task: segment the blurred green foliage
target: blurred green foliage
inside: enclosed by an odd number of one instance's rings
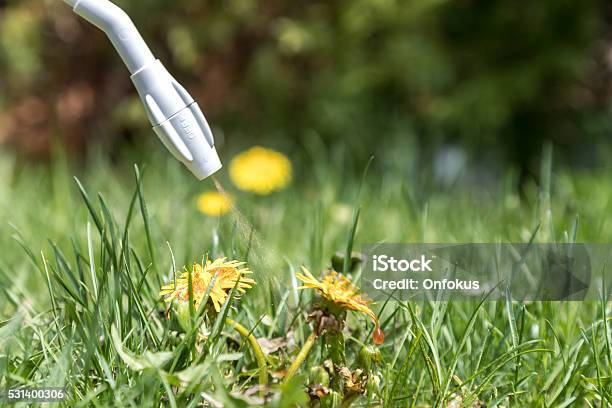
[[[200,101],[222,142],[224,133],[236,145],[273,140],[276,144],[302,147],[315,132],[325,143],[343,142],[359,164],[378,151],[377,144],[410,137],[427,149],[444,144],[461,144],[477,154],[488,151],[528,168],[546,138],[575,155],[577,144],[595,152],[597,145],[606,142],[612,128],[609,97],[612,89],[612,73],[607,56],[612,46],[610,23],[612,7],[606,0],[545,0],[534,2],[459,0],[254,1],[126,0],[118,2],[132,17],[153,50]],[[0,106],[5,116],[24,98],[34,95],[49,105],[48,128],[90,139],[91,132],[123,138],[149,130],[121,62],[100,32],[78,18],[59,0],[11,0],[0,3]],[[61,112],[82,107],[76,119]],[[4,139],[10,139],[11,128],[4,129]],[[78,83],[77,91],[67,92]]]

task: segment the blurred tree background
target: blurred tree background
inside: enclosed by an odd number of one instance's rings
[[[116,1],[130,15],[155,54],[202,105],[219,144],[237,148],[256,143],[269,143],[286,150],[306,149],[313,139],[330,146],[341,145],[355,158],[354,167],[360,169],[371,154],[378,154],[408,139],[424,158],[433,157],[445,146],[457,146],[469,156],[484,161],[513,163],[526,174],[533,170],[544,140],[553,140],[562,160],[570,164],[591,166],[607,162],[603,152],[609,152],[612,127],[610,97],[612,90],[612,3],[606,0],[516,2],[508,0],[360,0],[328,1],[233,0],[220,1],[166,0]],[[136,141],[154,139],[124,66],[103,33],[77,17],[61,0],[0,0],[0,144],[17,149],[22,157],[48,157],[52,139],[62,140],[72,154],[82,153],[94,140],[108,147],[111,153],[123,146],[139,146]]]

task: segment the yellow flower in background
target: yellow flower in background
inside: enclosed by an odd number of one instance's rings
[[[210,216],[220,216],[227,213],[231,208],[233,204],[233,200],[228,196],[215,191],[209,191],[203,193],[198,196],[196,205],[199,211]]]
[[[194,263],[191,272],[193,298],[195,303],[195,308],[198,309],[208,289],[209,285],[213,282],[210,292],[209,300],[213,305],[216,312],[219,312],[221,307],[227,299],[230,290],[235,287],[240,295],[255,284],[255,280],[244,276],[253,273],[245,265],[247,263],[233,260],[228,262],[225,258],[220,258],[213,261],[207,259],[205,263]],[[169,303],[176,299],[183,301],[189,301],[189,290],[188,286],[189,272],[185,270],[176,281],[176,286],[174,282],[161,287],[160,296],[164,296],[164,300]]]
[[[239,154],[231,161],[229,171],[230,177],[235,185],[240,189],[253,192],[262,195],[267,195],[274,191],[280,190],[284,188],[290,183],[292,176],[292,168],[291,163],[285,155],[276,151],[257,146]]]

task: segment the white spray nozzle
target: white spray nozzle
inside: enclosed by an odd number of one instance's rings
[[[219,170],[222,166],[214,145],[213,135],[207,122],[198,105],[182,86],[174,79],[159,60],[156,60],[131,20],[124,11],[108,0],[64,0],[78,14],[105,32],[117,50],[131,74],[131,78],[140,96],[154,130],[166,148],[200,180],[204,179]]]

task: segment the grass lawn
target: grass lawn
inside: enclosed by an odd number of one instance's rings
[[[612,304],[603,302],[430,302],[391,302],[372,305],[386,338],[379,348],[372,343],[373,322],[362,313],[348,312],[343,334],[314,336],[308,316],[317,301],[314,290],[299,290],[296,275],[302,264],[316,276],[333,263],[343,265],[344,255],[365,242],[526,242],[534,235],[537,242],[611,242],[612,186],[610,169],[586,172],[557,170],[549,156],[542,160],[541,185],[527,183],[523,198],[517,194],[515,173],[509,171],[484,181],[471,180],[469,174],[453,183],[439,183],[427,170],[415,171],[415,160],[391,150],[384,160],[375,159],[364,177],[345,170],[351,159],[341,150],[312,150],[312,156],[294,160],[294,182],[286,190],[262,197],[233,189],[225,170],[219,173],[220,182],[234,198],[239,212],[213,218],[197,212],[196,195],[215,188],[211,181],[199,182],[159,148],[140,171],[132,167],[133,159],[110,160],[96,154],[85,168],[72,167],[60,154],[48,165],[27,166],[8,155],[0,156],[0,391],[21,386],[54,386],[67,388],[67,406],[252,406],[258,404],[279,407],[313,404],[323,406],[427,406],[612,407]],[[205,305],[200,308],[170,309],[159,294],[161,286],[206,255],[246,261],[257,284],[238,298],[235,288],[218,312]],[[284,378],[304,344],[313,342],[292,379]],[[188,296],[193,297],[193,281]]]

